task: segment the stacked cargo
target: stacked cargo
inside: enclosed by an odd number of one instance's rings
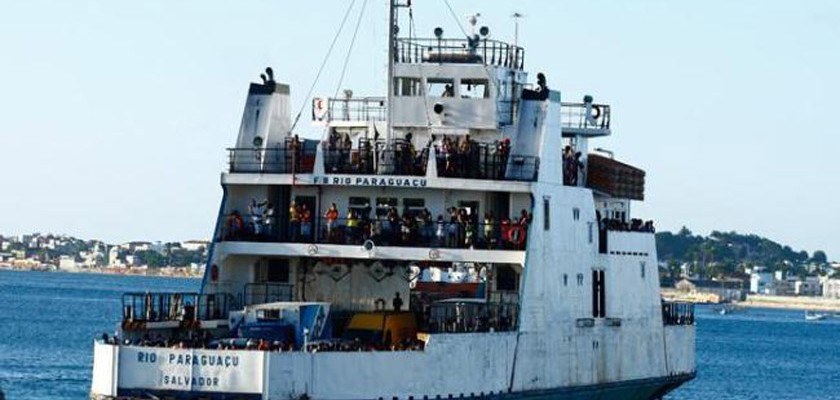
[[[587,187],[617,198],[624,198],[634,200],[644,200],[644,191],[645,171],[609,158],[595,154],[589,154],[588,160]]]

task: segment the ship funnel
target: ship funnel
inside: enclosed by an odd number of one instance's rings
[[[236,144],[237,149],[255,150],[255,154],[265,154],[264,150],[275,148],[285,142],[286,138],[290,136],[291,124],[290,89],[288,85],[275,82],[273,71],[269,66],[260,77],[264,79],[263,83],[251,83],[249,90]],[[259,156],[254,159],[234,161],[246,162],[253,167],[261,167],[265,157]]]

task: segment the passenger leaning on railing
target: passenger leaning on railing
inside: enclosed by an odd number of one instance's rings
[[[312,217],[311,213],[306,204],[302,204],[300,208],[301,239],[304,241],[308,241],[311,239],[312,231]]]
[[[244,233],[244,222],[239,212],[235,210],[227,217],[225,224],[225,229],[224,240],[236,240],[241,239]]]
[[[291,201],[289,209],[289,237],[292,242],[298,241],[298,237],[300,233],[300,218],[299,220],[300,208],[296,205],[295,201]]]
[[[270,203],[266,203],[264,214],[265,234],[266,236],[273,237],[276,235],[275,227],[276,225],[274,218],[275,218],[275,211],[274,206]]]
[[[251,222],[254,235],[258,236],[262,235],[263,231],[263,219],[267,202],[267,201],[260,202],[258,203],[256,199],[252,198],[250,203],[248,207],[248,211],[250,215]]]
[[[324,214],[324,218],[326,222],[326,235],[328,241],[334,241],[334,228],[339,215],[336,204],[332,203],[328,210]]]
[[[484,236],[488,250],[495,247],[497,241],[495,231],[495,223],[492,212],[486,212],[484,218]]]

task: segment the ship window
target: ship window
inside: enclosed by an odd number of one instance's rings
[[[588,243],[591,244],[592,244],[594,240],[593,227],[594,223],[592,222],[588,222]]]
[[[403,214],[408,215],[412,217],[414,216],[425,208],[425,199],[415,199],[407,198],[403,199],[403,203],[404,209]]]
[[[580,209],[578,208],[573,208],[573,218],[576,222],[577,221],[580,219]]]
[[[400,77],[395,78],[394,93],[395,96],[421,96],[422,84],[420,78]]]
[[[641,277],[643,280],[646,276],[646,264],[643,260],[641,263],[640,261],[640,269]]]
[[[370,207],[370,199],[366,197],[349,197],[349,209],[361,212],[363,216],[369,217]]]
[[[582,286],[584,282],[584,276],[582,273],[578,273],[580,274],[577,274],[577,282],[579,286]]]
[[[485,79],[462,79],[461,82],[459,95],[463,98],[489,98],[488,81]]]
[[[550,228],[550,199],[548,198],[544,198],[544,230],[548,231]]]
[[[387,215],[388,211],[391,207],[397,207],[398,203],[398,198],[383,198],[379,197],[381,198],[376,198],[376,215],[381,217]]]
[[[568,286],[568,274],[564,274],[563,277],[563,282],[564,286]]]
[[[454,82],[452,79],[432,78],[427,79],[427,91],[428,95],[432,97],[454,97]]]

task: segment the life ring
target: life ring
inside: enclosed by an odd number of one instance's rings
[[[596,120],[600,118],[602,114],[601,107],[597,105],[593,105],[591,108],[591,115],[592,119]]]

